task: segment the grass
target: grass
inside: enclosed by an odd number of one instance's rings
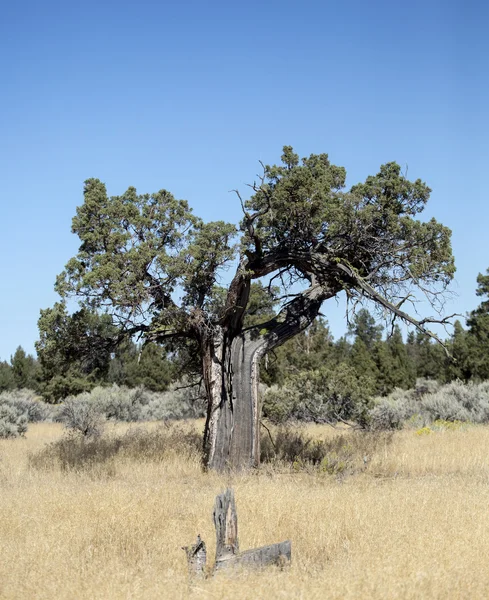
[[[143,444],[138,455],[134,450],[110,454],[106,461],[92,462],[89,468],[66,469],[55,459],[46,462],[46,445],[60,439],[64,434],[60,425],[43,423],[31,425],[25,439],[0,440],[0,598],[13,599],[103,599],[292,598],[303,599],[412,598],[489,598],[489,571],[485,563],[489,552],[489,427],[478,426],[434,431],[429,435],[417,435],[414,430],[396,433],[390,443],[379,444],[363,469],[341,478],[319,469],[285,469],[272,464],[245,475],[227,476],[202,472],[198,456],[167,445],[158,457]],[[193,543],[198,532],[206,542],[211,560],[216,546],[211,516],[215,495],[231,484],[235,488],[242,550],[291,538],[293,562],[289,569],[217,577],[190,585],[187,578],[185,556],[181,546]],[[344,433],[316,426],[308,428],[315,439],[330,441]],[[114,425],[106,435],[117,437],[126,433],[128,425]],[[187,423],[189,432],[196,426]]]

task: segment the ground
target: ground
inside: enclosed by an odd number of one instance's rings
[[[391,444],[381,447],[368,461],[366,469],[341,477],[315,471],[266,467],[245,475],[229,476],[202,472],[197,458],[167,453],[160,461],[119,457],[82,472],[63,471],[55,465],[34,466],[28,458],[64,433],[58,424],[31,425],[25,439],[0,440],[0,598],[11,599],[173,599],[218,598],[223,599],[290,598],[304,599],[489,598],[489,510],[489,427],[442,429],[432,432],[408,430],[397,433]],[[209,556],[212,560],[216,541],[211,516],[215,496],[227,486],[235,487],[241,549],[292,539],[292,566],[282,571],[275,568],[256,574],[223,575],[189,584],[183,546],[193,543],[198,532],[207,543]],[[317,437],[338,435],[331,429],[313,427],[309,430]]]

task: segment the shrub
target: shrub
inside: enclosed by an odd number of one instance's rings
[[[461,422],[484,423],[489,422],[489,381],[477,385],[472,383],[466,384],[459,381],[455,381],[443,386],[430,380],[418,380],[415,389],[410,391],[396,390],[384,398],[377,398],[369,414],[371,428],[378,429],[401,428],[406,421],[416,427],[429,425],[435,421],[446,422]]]
[[[96,405],[91,399],[89,394],[85,394],[76,397],[67,399],[60,411],[59,417],[66,427],[74,432],[80,433],[83,437],[93,437],[101,434],[103,427],[103,416]]]
[[[298,427],[280,426],[273,432],[269,431],[262,436],[261,455],[261,462],[292,465],[295,469],[314,467],[329,474],[350,474],[357,471],[364,470],[379,447],[391,442],[393,433],[379,432],[353,431],[339,435],[329,440],[314,440]]]
[[[284,388],[271,387],[264,393],[264,415],[269,418],[272,422],[279,423],[289,420],[336,423],[342,420],[354,420],[362,424],[366,422],[373,383],[371,379],[363,376],[359,377],[353,368],[345,364],[340,364],[334,369],[323,368],[318,370],[304,372],[289,381]]]
[[[7,391],[0,394],[0,438],[16,437],[26,433],[29,422],[35,422],[44,420],[50,417],[51,412],[49,406],[40,400],[33,391],[26,389]]]
[[[15,405],[7,402],[0,402],[0,438],[12,438],[20,435],[24,435],[27,430],[28,418],[26,412],[20,412]]]
[[[168,391],[158,393],[154,392],[150,393],[148,400],[140,409],[139,420],[148,421],[174,419],[178,419],[199,418],[205,416],[206,408],[205,400],[201,395],[200,390],[198,386],[189,386],[187,381],[183,381],[172,384]]]
[[[151,393],[140,387],[132,389],[114,384],[110,387],[96,387],[85,397],[95,406],[98,413],[111,420],[131,422],[139,420],[140,416],[141,406],[148,402]]]
[[[414,394],[419,398],[426,394],[432,394],[437,392],[440,388],[440,384],[437,380],[422,378],[417,378],[414,389]]]
[[[18,389],[9,391],[0,394],[0,403],[6,403],[12,406],[15,406],[15,410],[20,413],[26,413],[28,422],[38,422],[50,419],[52,415],[52,407],[44,402],[42,400],[34,391],[27,389]]]
[[[405,404],[398,402],[389,398],[379,398],[370,413],[369,426],[373,431],[388,430],[402,429],[407,416],[407,412]]]
[[[205,412],[204,404],[198,396],[198,390],[191,388],[179,387],[175,383],[170,390],[165,392],[152,392],[140,386],[132,389],[114,384],[109,387],[97,387],[88,393],[81,394],[75,398],[92,403],[95,411],[107,419],[112,420],[130,422],[175,419],[195,418],[204,416]]]

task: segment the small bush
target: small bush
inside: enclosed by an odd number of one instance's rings
[[[35,393],[27,389],[7,391],[0,394],[0,438],[7,438],[16,437],[26,433],[29,422],[36,422],[48,418],[50,411],[46,404],[36,397]]]
[[[80,434],[85,437],[90,437],[99,436],[102,431],[104,418],[96,404],[90,399],[89,394],[67,399],[60,411],[59,418],[65,425],[69,429]]]
[[[407,417],[407,413],[405,405],[399,402],[396,402],[388,398],[380,398],[374,407],[370,412],[369,426],[373,431],[388,430],[396,430],[402,428]]]
[[[432,379],[418,378],[416,381],[414,389],[414,394],[419,398],[427,394],[432,394],[437,392],[440,388],[440,383],[437,381]]]

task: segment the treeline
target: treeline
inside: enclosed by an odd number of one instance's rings
[[[332,386],[330,397],[338,396],[338,403],[350,398],[353,405],[361,398],[388,395],[394,388],[411,389],[418,378],[431,379],[446,383],[456,380],[477,382],[489,379],[489,274],[477,276],[477,295],[483,299],[480,305],[468,316],[465,327],[457,320],[452,336],[445,341],[449,355],[441,345],[419,332],[410,332],[405,340],[398,325],[387,332],[366,309],[359,310],[349,325],[347,334],[335,341],[325,320],[319,318],[304,332],[293,338],[264,358],[261,370],[261,380],[265,385],[303,389],[314,395],[314,387]],[[19,347],[9,361],[0,362],[0,392],[23,388],[33,389],[48,401],[53,402],[90,390],[97,386],[116,384],[130,388],[141,386],[156,392],[167,390],[171,383],[181,379],[190,358],[169,347],[162,347],[153,343],[142,345],[129,341],[114,345],[117,332],[108,318],[82,310],[69,316],[61,303],[42,312],[39,322],[40,339],[36,344],[39,361]],[[263,300],[262,288],[256,287],[247,322],[258,321],[273,308]]]
[[[179,378],[176,371],[177,366],[164,349],[154,344],[148,344],[143,347],[131,341],[126,341],[115,352],[94,356],[94,361],[87,364],[85,357],[68,361],[58,355],[59,362],[48,360],[43,355],[39,361],[24,351],[20,346],[9,361],[0,362],[0,392],[25,388],[37,391],[47,402],[57,402],[67,397],[91,390],[97,386],[115,384],[132,388],[143,386],[149,390],[157,392],[167,390],[171,383]]]

